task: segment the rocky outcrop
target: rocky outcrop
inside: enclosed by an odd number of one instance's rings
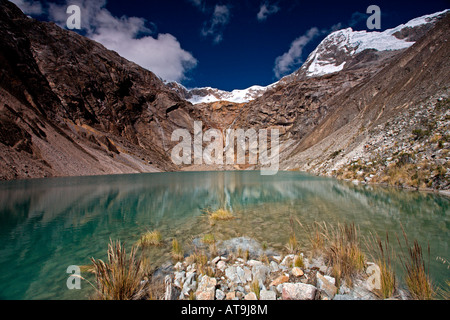
[[[173,274],[165,277],[174,280],[165,283],[167,297],[167,292],[178,292],[178,298],[172,295],[170,299],[183,300],[195,299],[200,300],[353,300],[375,300],[379,299],[373,287],[369,284],[368,275],[364,271],[353,279],[353,285],[348,285],[343,279],[339,286],[331,275],[332,269],[326,265],[322,256],[307,257],[302,252],[298,255],[290,254],[283,256],[276,253],[261,255],[262,259],[258,259],[256,255],[250,254],[248,259],[240,258],[235,252],[227,251],[227,252],[203,262],[203,265],[193,262],[189,257],[175,264]],[[240,248],[255,252],[259,252],[260,246],[254,239],[244,238],[246,246]],[[406,299],[407,295],[402,290],[398,290],[392,299]],[[303,267],[296,267],[293,262],[297,259],[301,259]],[[236,243],[242,242],[243,238],[237,238],[228,240]],[[367,263],[368,267],[374,263]]]
[[[175,128],[190,128],[193,124],[191,115],[197,112],[191,105],[165,86],[154,74],[123,58],[99,44],[73,32],[64,30],[52,23],[40,22],[27,17],[10,1],[0,0],[0,86],[0,122],[1,132],[0,165],[1,179],[139,172],[164,171],[177,169],[169,158],[171,145],[170,136]]]
[[[422,108],[428,108],[431,112],[428,117],[436,117],[436,132],[430,132],[431,135],[442,133],[445,137],[448,133],[444,128],[446,124],[446,113],[448,109],[448,105],[438,112],[433,106],[448,97],[448,72],[450,68],[448,57],[450,48],[447,38],[448,28],[450,24],[450,17],[448,13],[445,18],[438,22],[434,28],[417,42],[403,53],[394,57],[390,63],[378,72],[355,87],[334,96],[328,101],[331,111],[310,133],[285,155],[283,167],[287,169],[296,167],[302,170],[324,173],[335,170],[361,157],[376,157],[374,149],[366,146],[373,144],[373,138],[380,139],[389,138],[393,122],[399,123],[398,115],[403,113],[403,124],[394,129],[399,132],[401,127],[408,128],[408,135],[414,135],[412,127],[416,121],[417,111]],[[409,148],[417,148],[420,141],[412,139]],[[394,153],[384,152],[385,157],[395,157],[395,149],[390,149]],[[396,137],[394,142],[400,144],[402,141]],[[441,145],[443,149],[448,149],[443,141]],[[444,150],[444,160],[448,153]],[[440,186],[448,188],[448,183]],[[427,148],[434,148],[430,143]],[[420,125],[416,124],[418,130]]]

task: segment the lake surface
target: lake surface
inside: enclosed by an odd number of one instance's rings
[[[83,281],[81,290],[67,290],[66,283],[68,276],[66,270],[69,265],[88,265],[90,257],[105,259],[109,239],[120,239],[130,247],[147,230],[158,229],[166,240],[163,245],[146,253],[154,266],[170,260],[171,239],[175,237],[186,247],[198,236],[212,232],[218,240],[242,236],[247,236],[266,243],[270,249],[281,251],[289,238],[291,215],[306,224],[323,221],[330,223],[355,222],[365,236],[374,231],[383,236],[388,230],[391,244],[395,247],[397,235],[401,236],[401,223],[410,240],[417,239],[425,251],[429,242],[431,248],[430,271],[433,283],[442,284],[449,279],[450,269],[438,257],[450,260],[449,238],[450,232],[450,199],[436,194],[368,186],[358,186],[333,179],[312,176],[296,172],[281,172],[273,176],[261,176],[259,171],[235,171],[231,172],[187,172],[38,179],[0,183],[0,299],[87,299],[93,288]],[[237,219],[211,226],[206,218],[205,210],[227,208],[233,212]],[[307,245],[306,236],[298,228],[295,233],[301,245]]]

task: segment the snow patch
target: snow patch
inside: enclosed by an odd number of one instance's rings
[[[434,22],[437,17],[449,11],[449,9],[443,11],[413,19],[394,28],[388,29],[382,32],[374,31],[355,31],[351,28],[344,29],[336,31],[328,35],[309,56],[304,65],[308,67],[306,71],[307,76],[311,77],[323,75],[341,71],[346,63],[344,62],[338,65],[334,57],[329,55],[330,51],[342,52],[350,56],[353,56],[367,49],[373,49],[379,51],[394,51],[408,48],[416,42],[399,39],[393,35],[406,28],[413,28],[425,24]]]

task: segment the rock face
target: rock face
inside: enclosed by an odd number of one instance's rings
[[[395,56],[384,68],[355,87],[334,96],[327,101],[329,108],[328,115],[306,136],[297,142],[295,147],[291,148],[284,158],[284,168],[291,168],[296,165],[300,169],[323,173],[330,172],[351,161],[353,157],[360,157],[365,151],[368,138],[375,135],[386,136],[388,131],[383,129],[396,116],[400,110],[405,112],[428,101],[432,102],[448,96],[448,72],[450,68],[450,60],[443,58],[450,53],[450,45],[447,40],[448,27],[450,23],[450,15],[446,14],[427,34],[401,54]],[[403,121],[408,121],[415,116],[410,115]],[[335,159],[336,152],[341,155]]]
[[[27,17],[10,1],[0,0],[0,7],[0,89],[0,126],[2,133],[0,139],[0,179],[117,173],[164,171],[177,169],[170,159],[168,150],[174,145],[170,142],[170,135],[175,128],[190,128],[194,124],[190,115],[196,113],[192,106],[166,87],[154,74],[128,61],[97,43],[70,31],[64,30],[52,23],[40,22]]]

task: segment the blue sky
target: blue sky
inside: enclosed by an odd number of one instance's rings
[[[444,0],[414,1],[339,1],[251,0],[229,1],[223,0],[129,0],[125,1],[111,0],[12,0],[26,13],[40,20],[53,21],[64,27],[68,16],[66,9],[68,5],[75,4],[81,7],[82,29],[77,32],[102,43],[127,58],[149,69],[165,80],[176,80],[189,88],[209,86],[225,90],[243,89],[253,85],[267,85],[277,81],[282,76],[295,71],[324,37],[335,29],[351,27],[355,30],[366,30],[367,6],[374,4],[381,8],[381,31],[398,25],[416,17],[450,8],[450,2]],[[307,32],[316,27],[320,32],[314,34]]]

